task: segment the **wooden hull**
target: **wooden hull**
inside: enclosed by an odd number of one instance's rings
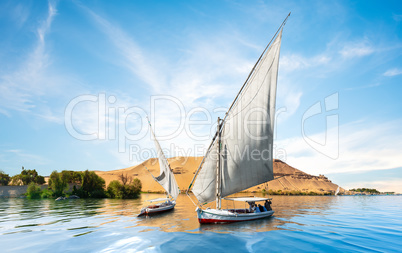
[[[273,215],[274,211],[270,211],[253,213],[247,213],[244,209],[232,210],[226,210],[208,209],[204,210],[197,208],[196,210],[197,212],[199,223],[203,224],[218,223],[230,223],[237,222],[254,220],[269,217]]]
[[[173,210],[175,206],[175,203],[169,204],[167,204],[163,203],[165,204],[150,205],[146,207],[142,208],[140,214],[137,216],[156,214]]]

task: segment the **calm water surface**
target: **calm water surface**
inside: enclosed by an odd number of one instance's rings
[[[196,218],[195,208],[187,196],[180,194],[175,211],[150,218],[136,217],[142,206],[146,205],[146,200],[163,196],[155,194],[142,194],[141,199],[133,200],[69,200],[65,201],[12,199],[0,199],[0,252],[173,252],[265,252],[269,251],[342,252],[402,252],[402,196],[273,196],[274,216],[263,220],[222,225],[204,225],[200,226]],[[223,207],[233,204],[224,202]]]

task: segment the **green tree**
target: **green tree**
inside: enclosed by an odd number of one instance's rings
[[[139,180],[141,179],[135,178],[131,184],[131,186],[132,184],[136,192],[138,192],[138,194],[141,192],[142,188],[142,182]]]
[[[110,182],[107,188],[107,193],[110,198],[122,199],[123,197],[123,186],[118,180],[114,180]]]
[[[70,171],[64,170],[60,172],[61,178],[64,182],[69,183],[72,181],[73,173],[73,171]]]
[[[42,191],[40,187],[38,186],[33,182],[31,182],[28,187],[27,190],[26,195],[28,199],[40,199]]]
[[[66,190],[68,185],[67,183],[63,178],[61,173],[59,173],[55,170],[50,174],[48,185],[49,183],[49,187],[53,192],[55,197],[57,197],[64,196],[65,190]]]
[[[82,184],[82,174],[81,172],[73,171],[64,170],[61,172],[61,176],[64,181],[68,183],[78,184]]]
[[[32,182],[33,182],[40,185],[45,183],[45,180],[43,176],[40,176],[36,170],[25,170],[23,166],[20,174],[16,175],[11,178],[11,184],[14,185],[28,185]]]
[[[38,175],[34,180],[35,183],[40,185],[45,184],[45,178],[42,176]]]
[[[71,183],[78,184],[82,184],[82,174],[84,173],[75,171],[74,170]]]
[[[105,187],[105,183],[104,179],[98,176],[95,172],[86,170],[86,171],[82,173],[82,184],[81,188],[77,190],[77,195],[83,198],[102,198],[106,197]]]
[[[349,191],[363,192],[368,193],[378,194],[380,193],[379,191],[375,189],[365,188],[359,188],[355,189],[350,189]]]
[[[49,198],[53,197],[54,194],[52,190],[46,188],[42,190],[41,194],[41,198]]]
[[[124,199],[131,199],[138,198],[139,195],[141,191],[142,185],[141,181],[137,178],[136,178],[129,184],[124,185],[117,180],[113,180],[109,185],[107,189],[108,196],[111,198]]]
[[[138,198],[138,197],[140,194],[142,188],[142,184],[140,180],[137,178],[136,178],[128,185],[126,185],[126,193],[125,198]]]
[[[37,170],[25,170],[23,166],[21,173],[20,172],[22,183],[23,181],[23,185],[28,185],[32,182],[34,182],[34,180],[38,174],[36,171]]]
[[[4,172],[0,170],[0,185],[5,186],[7,186],[9,183],[11,179],[9,175],[4,173]]]

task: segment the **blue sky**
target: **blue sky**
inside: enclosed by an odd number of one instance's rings
[[[155,155],[144,116],[149,115],[162,146],[169,157],[180,155],[203,155],[218,116],[223,116],[254,63],[288,13],[292,12],[283,32],[278,82],[275,150],[276,156],[293,166],[311,174],[324,174],[346,189],[354,187],[374,187],[380,190],[402,192],[402,133],[400,129],[402,125],[402,4],[397,1],[249,1],[72,1],[1,1],[0,6],[0,169],[12,175],[19,173],[22,167],[36,170],[43,175],[48,175],[54,170],[109,170],[129,167]]]

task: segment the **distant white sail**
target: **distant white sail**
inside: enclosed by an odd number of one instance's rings
[[[173,173],[170,168],[169,164],[166,158],[158,141],[157,140],[155,135],[152,129],[150,122],[149,123],[151,131],[154,141],[158,157],[160,168],[160,174],[158,177],[154,177],[157,182],[164,188],[168,195],[172,196],[174,200],[175,199],[177,198],[180,192],[178,185],[176,181]]]
[[[195,179],[192,191],[200,203],[211,202],[217,197],[217,191],[220,191],[219,197],[224,197],[251,187],[274,179],[273,174],[273,159],[272,155],[277,77],[281,42],[282,30],[280,31],[276,38],[256,66],[247,83],[232,107],[228,112],[221,128],[221,141],[220,152],[221,176],[220,189],[218,189],[216,182],[217,178],[216,174],[218,159],[219,161],[217,138],[215,138],[206,155],[204,162]]]
[[[340,187],[338,185],[337,191],[336,189],[335,195],[339,195],[338,194],[340,190]]]

